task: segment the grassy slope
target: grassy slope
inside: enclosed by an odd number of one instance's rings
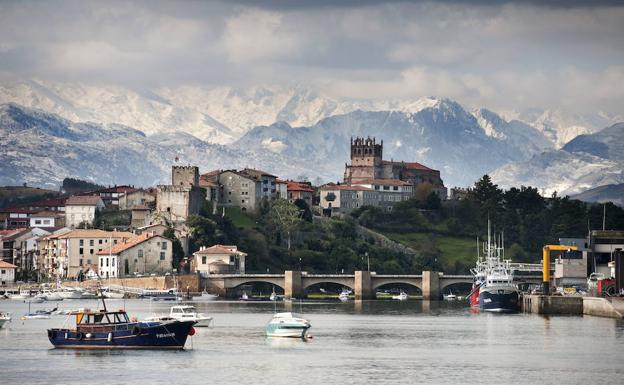
[[[250,216],[242,211],[239,207],[227,207],[225,210],[226,216],[233,222],[235,226],[240,228],[249,229],[253,228],[256,224],[255,220]]]
[[[435,245],[440,251],[439,261],[442,265],[445,271],[454,271],[457,260],[464,266],[471,266],[475,263],[476,255],[476,241],[470,238],[445,236],[435,235],[431,233],[387,233],[382,233],[391,239],[417,250],[423,250],[423,243],[429,243],[433,241]],[[461,273],[468,274],[469,272],[463,268],[464,271],[458,271],[455,273]]]

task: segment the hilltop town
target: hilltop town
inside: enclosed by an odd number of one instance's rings
[[[399,203],[410,200],[418,194],[426,196],[432,194],[441,200],[446,199],[447,191],[438,171],[418,163],[382,160],[383,144],[370,137],[351,139],[351,164],[345,164],[344,181],[314,187],[309,181],[284,180],[268,172],[249,168],[238,170],[212,170],[201,173],[197,166],[173,164],[171,168],[171,184],[141,188],[127,185],[74,192],[50,199],[37,200],[0,209],[2,256],[3,266],[13,271],[12,277],[7,273],[3,280],[47,280],[134,276],[171,273],[175,267],[196,271],[221,271],[244,272],[247,253],[239,252],[235,246],[211,245],[194,245],[191,220],[203,211],[215,216],[223,216],[234,209],[244,215],[253,215],[272,202],[283,200],[297,208],[293,216],[341,217],[361,207],[376,207],[388,213]],[[178,265],[182,257],[191,257],[193,252],[196,256],[185,267]],[[255,250],[248,250],[252,258]]]

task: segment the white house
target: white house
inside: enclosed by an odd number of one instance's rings
[[[9,285],[14,283],[15,279],[15,273],[17,266],[7,262],[0,260],[0,285],[4,286]]]
[[[84,222],[89,224],[93,224],[96,212],[102,210],[105,206],[103,200],[98,196],[73,196],[68,198],[65,204],[65,210],[66,226],[72,228],[77,228]]]
[[[215,245],[210,247],[201,247],[200,250],[194,253],[194,270],[198,272],[207,274],[212,273],[224,273],[245,274],[245,258],[247,254],[237,250],[237,246],[229,245]]]
[[[57,212],[49,211],[43,211],[30,215],[30,228],[42,228],[60,227],[64,226],[63,215]]]

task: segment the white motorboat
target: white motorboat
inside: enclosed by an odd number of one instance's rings
[[[216,300],[219,296],[218,294],[214,294],[204,291],[198,296],[193,296],[192,299],[194,301],[212,301]]]
[[[246,292],[243,292],[243,293],[240,299],[243,300],[249,300],[249,298]]]
[[[275,301],[277,300],[277,296],[275,292],[273,291],[270,296],[269,299],[271,301]]]
[[[125,293],[122,293],[110,291],[103,291],[102,294],[105,297],[109,299],[123,299],[125,295]]]
[[[11,321],[10,313],[6,313],[0,312],[0,328],[2,328],[4,324]]]
[[[17,294],[8,294],[7,297],[12,300],[20,300],[22,301],[30,298],[30,292],[26,290],[19,290],[21,291]]]
[[[308,330],[311,326],[310,322],[298,315],[290,312],[283,313],[276,313],[269,322],[266,327],[266,335],[269,337],[280,337],[301,338],[305,338]]]
[[[63,300],[63,298],[59,292],[50,290],[46,288],[43,292],[38,295],[39,298],[42,298],[48,301],[59,301]]]
[[[400,301],[406,300],[408,299],[408,295],[403,291],[401,291],[400,294],[392,296],[392,299],[395,300],[402,300]]]
[[[62,290],[57,292],[59,296],[63,299],[79,299],[83,298],[83,291],[72,288],[65,288]]]
[[[190,305],[177,305],[171,307],[169,315],[158,316],[154,316],[146,318],[145,321],[150,322],[161,322],[174,320],[183,321],[191,321],[195,322],[194,326],[199,327],[209,327],[212,320],[212,317],[197,312],[195,307]]]
[[[347,289],[343,289],[341,293],[339,295],[339,299],[344,302],[349,300],[349,296],[352,292],[351,290]]]
[[[458,299],[457,295],[456,295],[451,292],[449,294],[443,295],[443,299],[447,301],[454,301]]]

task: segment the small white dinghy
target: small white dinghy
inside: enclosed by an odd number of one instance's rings
[[[205,315],[202,313],[198,313],[195,307],[190,305],[177,305],[171,307],[169,315],[159,316],[155,316],[146,318],[145,321],[151,321],[149,322],[160,321],[167,321],[171,320],[186,321],[191,321],[195,322],[194,326],[199,327],[209,327],[212,320],[212,317]]]
[[[408,295],[403,291],[401,291],[400,294],[392,296],[392,299],[395,300],[399,300],[401,301],[406,300],[408,299]]]

